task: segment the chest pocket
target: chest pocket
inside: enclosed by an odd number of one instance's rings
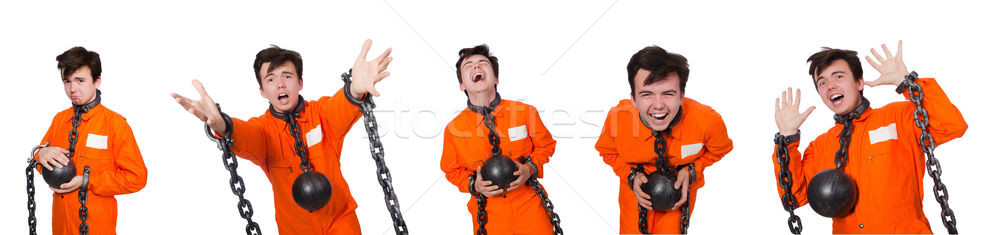
[[[510,157],[518,157],[529,154],[532,150],[532,144],[530,139],[525,125],[522,125],[513,127],[507,129],[508,138],[509,142],[507,146],[503,150],[503,154],[507,154],[514,155]]]
[[[694,143],[696,144],[692,144],[682,145],[680,149],[681,157],[683,159],[693,156],[697,157],[700,152],[701,154],[702,148],[703,150],[704,144],[702,143]]]
[[[81,135],[82,138],[77,142],[75,157],[79,158],[78,162],[83,165],[90,166],[94,170],[102,169],[111,167],[112,163],[112,156],[111,154],[109,136],[105,135],[89,133],[85,135]]]

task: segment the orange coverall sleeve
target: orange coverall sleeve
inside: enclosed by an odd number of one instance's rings
[[[605,163],[612,167],[612,169],[617,176],[619,176],[621,184],[628,184],[628,176],[633,165],[624,161],[624,157],[620,156],[616,146],[614,129],[617,119],[615,114],[616,110],[612,109],[605,120],[600,137],[595,145],[595,148],[599,153]]]
[[[334,131],[330,134],[336,135],[334,139],[343,139],[347,134],[355,123],[362,116],[359,107],[352,104],[347,100],[344,89],[340,89],[332,96],[321,97],[317,102],[320,106],[322,115],[320,116],[324,119],[324,123],[328,125]]]
[[[233,142],[231,149],[238,157],[248,160],[259,166],[264,166],[267,162],[267,146],[268,137],[265,132],[261,118],[254,118],[249,121],[244,121],[237,118],[231,118],[233,122],[232,134]]]
[[[537,166],[537,178],[543,178],[543,166],[545,163],[549,162],[551,157],[555,153],[556,142],[542,122],[536,107],[528,106],[529,119],[527,128],[532,142],[533,147],[530,155],[533,163]]]
[[[113,166],[110,170],[95,172],[90,176],[89,182],[89,186],[94,193],[103,196],[109,196],[132,193],[140,190],[145,187],[147,180],[147,170],[136,142],[131,129],[124,119],[118,119],[113,122],[114,132],[110,145],[114,158]]]
[[[968,126],[958,108],[952,103],[934,78],[921,78],[914,81],[921,86],[924,92],[922,104],[929,114],[928,130],[933,137],[937,146],[951,140],[962,136],[968,128]],[[916,127],[912,115],[916,107],[914,103],[908,103],[901,117],[903,119],[901,124]],[[914,135],[918,137],[922,134],[919,128],[913,128],[915,131]],[[910,100],[909,91],[905,91],[901,94],[908,100]]]
[[[59,115],[57,115],[53,118],[52,122],[46,132],[39,144],[39,145],[43,145],[47,143],[51,143],[52,141],[50,140],[53,130],[54,129],[58,119],[59,119]],[[36,167],[36,170],[40,173],[43,166],[39,163]],[[38,161],[37,151],[33,157],[35,161]]]
[[[706,152],[696,159],[694,161],[696,173],[696,181],[689,187],[692,189],[697,189],[705,185],[704,174],[704,169],[718,161],[733,149],[733,145],[732,141],[728,136],[727,130],[722,118],[718,114],[713,112],[716,116],[712,120],[715,122],[709,126],[714,127],[706,131],[707,137],[706,135],[705,146]]]
[[[468,175],[474,173],[476,169],[469,169],[469,167],[459,162],[458,149],[454,142],[453,137],[449,132],[455,127],[451,125],[448,125],[445,130],[444,139],[444,143],[440,166],[449,182],[458,187],[459,191],[465,193],[469,193],[468,186],[469,182]]]

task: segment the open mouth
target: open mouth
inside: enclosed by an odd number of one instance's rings
[[[833,104],[840,104],[842,101],[844,97],[844,95],[842,94],[836,94],[832,96],[831,95],[830,99]]]
[[[660,122],[658,121],[663,121],[666,119],[667,115],[667,113],[656,114],[650,113],[649,116],[650,117],[654,120]]]
[[[289,96],[285,93],[280,93],[277,98],[281,103],[287,103],[289,98]]]
[[[475,73],[473,76],[472,80],[474,83],[477,82],[485,80],[485,76],[484,74],[480,72],[481,73]]]

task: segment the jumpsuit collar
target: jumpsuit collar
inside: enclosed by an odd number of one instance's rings
[[[304,108],[305,104],[304,98],[300,95],[298,98],[298,102],[295,108],[289,113],[283,113],[275,109],[273,105],[269,105],[269,113],[273,116],[280,119],[284,120],[287,122],[289,122],[299,115]]]
[[[860,118],[863,113],[869,108],[870,104],[869,100],[862,96],[862,100],[860,104],[851,112],[845,115],[841,115],[835,114],[834,117],[835,122],[841,124]]]
[[[487,117],[487,114],[491,114],[501,101],[501,97],[499,93],[497,92],[494,100],[491,102],[486,106],[478,106],[471,104],[471,100],[467,100],[467,103],[469,110]]]

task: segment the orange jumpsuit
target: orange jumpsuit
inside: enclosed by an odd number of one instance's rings
[[[555,150],[556,142],[543,124],[535,107],[516,101],[502,100],[493,111],[496,125],[495,129],[499,138],[502,152],[516,162],[520,156],[530,156],[534,164],[538,167],[537,178],[543,178],[543,164],[547,163]],[[488,141],[488,130],[481,115],[466,108],[446,126],[445,130],[443,151],[441,159],[441,168],[448,180],[464,193],[468,193],[469,175],[475,172],[491,154],[492,145]],[[489,235],[519,234],[549,234],[554,230],[540,199],[526,182],[518,188],[497,196],[487,197],[486,210],[488,221],[485,227]],[[479,226],[477,220],[478,205],[473,196],[466,204],[472,217],[473,231],[477,230]]]
[[[619,178],[620,234],[638,234],[638,202],[628,182],[629,170],[639,164],[644,164],[645,172],[650,173],[655,171],[655,161],[657,157],[653,150],[655,137],[651,136],[652,131],[641,122],[638,111],[630,99],[622,99],[618,105],[610,110],[604,124],[602,132],[595,146],[605,162],[612,167],[614,172]],[[688,199],[690,211],[693,213],[697,190],[705,184],[704,169],[716,162],[732,150],[733,146],[721,116],[710,107],[684,97],[680,119],[672,128],[671,134],[664,134],[667,144],[667,158],[669,165],[680,165],[695,163],[696,181],[690,185]],[[647,216],[648,232],[655,234],[676,234],[681,232],[680,224],[681,210],[654,211],[649,209]]]
[[[147,176],[147,170],[134,138],[132,131],[125,118],[100,104],[81,115],[81,123],[77,129],[79,135],[75,148],[75,153],[72,158],[76,165],[76,175],[83,175],[85,165],[91,168],[88,184],[88,200],[86,204],[89,213],[87,223],[91,234],[116,234],[117,210],[117,202],[114,196],[136,192],[145,187]],[[80,219],[79,214],[80,204],[78,198],[78,190],[62,194],[53,193],[52,216],[52,234],[79,234]],[[67,149],[69,145],[68,137],[72,128],[73,107],[59,113],[54,117],[50,127],[40,143]],[[37,169],[40,173],[42,166],[39,164]]]
[[[355,210],[357,206],[342,175],[340,161],[344,137],[361,115],[359,108],[349,103],[341,89],[332,96],[322,97],[318,100],[305,103],[297,122],[300,128],[302,141],[308,146],[308,155],[314,171],[320,172],[328,178],[331,183],[333,193],[329,202],[323,207],[311,213],[295,204],[292,194],[292,185],[297,176],[304,172],[300,168],[300,158],[294,151],[294,140],[287,127],[285,121],[268,113],[244,121],[233,117],[233,136],[234,144],[231,150],[240,157],[250,161],[262,168],[272,185],[275,209],[275,216],[280,234],[360,234],[360,226]]]
[[[843,170],[858,183],[858,199],[854,212],[841,218],[833,218],[833,234],[852,233],[932,233],[929,224],[923,212],[923,178],[925,170],[925,158],[917,140],[922,131],[915,126],[912,114],[916,106],[908,101],[891,103],[876,109],[869,108],[853,121],[854,128],[851,137],[847,161]],[[842,123],[835,126],[816,138],[806,149],[803,156],[798,152],[799,142],[790,143],[788,147],[790,158],[789,167],[792,177],[792,190],[798,202],[797,208],[808,203],[806,191],[809,181],[819,171],[835,168],[834,155],[840,147],[838,136],[843,128]],[[933,78],[922,78],[915,81],[923,87],[925,94],[923,104],[929,115],[929,130],[938,145],[963,135],[968,126],[959,111],[950,101]],[[772,155],[776,177],[780,170],[776,155]],[[778,184],[779,197],[785,192]]]

